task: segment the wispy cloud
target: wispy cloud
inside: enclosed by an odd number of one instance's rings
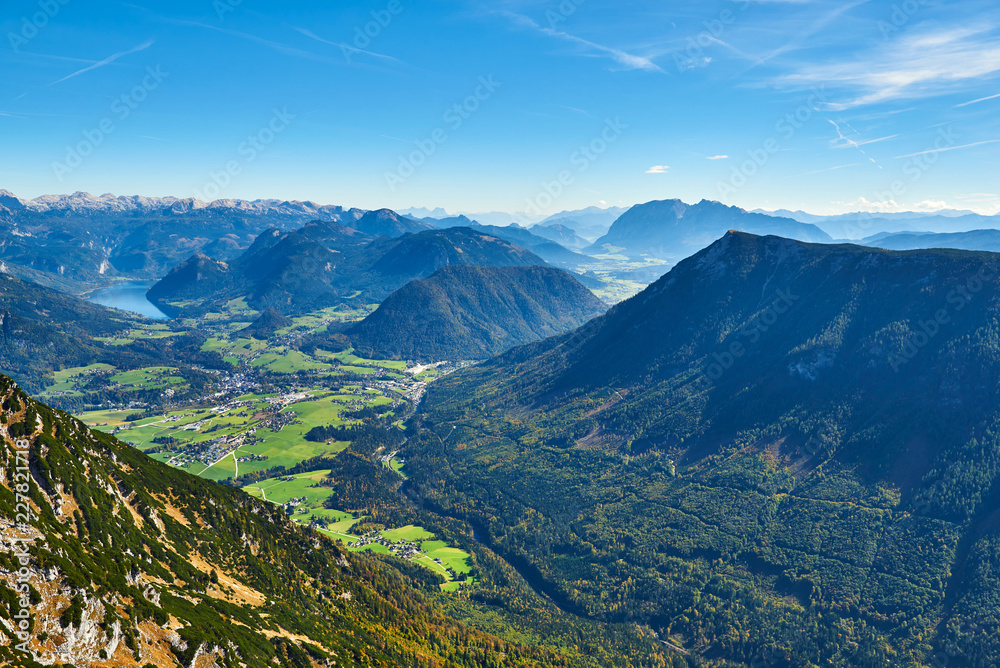
[[[840,165],[823,169],[815,170],[807,172],[800,174],[800,176],[816,174],[848,168],[862,165],[863,163],[851,163],[849,164]]]
[[[606,56],[627,69],[636,69],[659,72],[665,72],[649,58],[628,53],[622,50],[598,44],[570,34],[540,25],[529,17],[509,11],[502,11],[499,13],[521,26],[532,29],[549,36],[565,41],[571,42]]]
[[[864,121],[881,120],[905,113],[915,111],[918,107],[911,106],[905,108],[888,110],[868,113],[851,115],[851,120],[856,121]]]
[[[877,143],[897,138],[901,134],[895,134],[868,140],[855,140],[849,138],[840,133],[839,127],[837,128],[839,135],[837,139],[833,141],[833,148],[837,149],[856,148],[870,144]],[[836,125],[833,121],[829,121],[833,124]]]
[[[1000,44],[993,26],[976,26],[910,33],[849,61],[823,64],[810,63],[801,65],[797,72],[777,77],[774,82],[780,86],[807,87],[823,84],[844,89],[850,97],[842,102],[828,104],[831,110],[841,110],[893,100],[923,98],[953,91],[960,84],[988,77],[1000,73]]]
[[[409,140],[385,134],[379,134],[381,137],[405,144],[412,144],[414,140]]]
[[[168,22],[216,31],[260,44],[285,55],[330,64],[345,64],[343,60],[315,53],[302,49],[256,36],[251,34],[199,22],[175,19],[164,19]]]
[[[886,137],[875,140],[870,140],[859,142],[845,135],[842,131],[838,123],[832,120],[828,119],[831,125],[833,125],[839,137],[834,142],[834,148],[846,148],[850,147],[855,149],[859,152],[869,161],[877,166],[881,169],[876,160],[867,154],[861,147],[863,144],[867,144],[892,138],[893,137]],[[851,126],[845,123],[849,128]],[[838,145],[837,141],[841,142]]]
[[[761,57],[760,61],[764,62],[791,51],[797,50],[809,44],[813,35],[821,31],[845,13],[858,6],[866,3],[870,0],[851,0],[825,13],[805,27],[798,29],[795,33],[795,38]],[[809,0],[769,0],[773,2],[782,2],[807,5],[817,4]]]
[[[399,59],[387,55],[362,49],[352,45],[327,40],[318,36],[307,29],[291,26],[290,27],[303,35],[321,43],[337,47],[350,53],[360,53],[377,58],[399,63]]]
[[[710,35],[706,33],[702,33],[699,37],[713,43],[720,45],[736,54],[740,58],[750,61],[756,65],[761,65],[765,64],[765,60],[758,56],[747,53],[728,42]],[[711,57],[706,57],[699,63],[696,61],[695,65],[706,66],[712,62]]]
[[[1000,94],[996,94],[985,97],[983,97],[966,102],[955,105],[955,108],[959,108],[986,101],[998,98],[1000,98]]]
[[[931,149],[914,153],[897,156],[894,157],[897,159],[915,157],[923,155],[939,153],[968,148],[1000,142],[1000,139],[992,139],[963,145]]]
[[[972,200],[993,199],[1000,198],[1000,195],[993,193],[970,193],[968,194],[955,195],[956,198],[966,200]]]
[[[52,82],[49,85],[57,84],[79,75],[107,65],[123,57],[146,49],[153,45],[154,40],[149,40],[131,49],[114,54],[104,59],[72,73],[62,78]]]
[[[650,174],[661,174],[666,173],[670,170],[670,166],[660,165],[655,165],[647,169],[645,173]]]
[[[79,63],[93,64],[98,61],[82,58],[43,53],[23,51],[19,51],[17,56],[25,58],[32,58],[63,61]]]
[[[711,160],[720,160],[727,159],[730,157],[727,155],[716,155],[712,156],[707,156],[706,159]]]
[[[858,147],[889,140],[899,137],[899,134],[896,134],[874,139],[858,141],[852,141],[848,144],[839,144],[834,146],[834,148],[842,149],[850,147]]]
[[[851,212],[863,211],[877,213],[887,213],[912,211],[933,212],[948,208],[947,202],[940,200],[926,200],[911,204],[901,204],[892,199],[871,201],[864,197],[860,197],[852,202],[833,202],[833,204]]]
[[[556,105],[574,113],[580,115],[584,116],[588,118],[595,118],[591,113],[586,110],[570,106],[564,105]]]

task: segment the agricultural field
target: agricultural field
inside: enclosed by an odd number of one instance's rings
[[[294,325],[286,330],[278,330],[279,334],[298,329],[303,329],[320,333],[326,330],[327,325],[332,322],[351,322],[363,319],[369,315],[377,308],[379,304],[371,304],[355,308],[330,307],[301,316],[292,318]]]
[[[186,379],[178,374],[178,368],[164,366],[148,367],[121,372],[110,364],[93,364],[88,366],[70,368],[55,372],[53,383],[39,395],[43,398],[81,396],[85,386],[99,379],[102,386],[110,389],[127,391],[179,389],[187,384]]]
[[[279,397],[274,395],[245,395],[213,408],[188,408],[127,422],[125,418],[134,411],[96,411],[81,413],[78,417],[91,426],[113,434],[119,439],[145,451],[153,449],[152,456],[200,476],[218,480],[279,466],[291,467],[306,459],[320,455],[336,453],[347,447],[347,442],[314,442],[305,440],[305,433],[317,426],[339,426],[349,422],[341,417],[342,412],[391,403],[391,399],[380,394],[365,392],[358,386],[354,392],[343,390],[336,393],[321,390],[293,393]]]
[[[418,401],[425,382],[449,371],[449,365],[409,368],[405,362],[373,360],[359,356],[351,349],[335,352],[318,349],[309,354],[295,348],[295,341],[336,321],[364,318],[375,307],[345,311],[328,309],[292,319],[292,325],[276,330],[268,341],[241,334],[256,316],[240,303],[230,303],[225,313],[213,314],[188,323],[209,333],[201,351],[219,353],[232,367],[232,372],[205,369],[217,379],[202,396],[174,403],[168,390],[189,387],[177,367],[163,366],[126,370],[103,364],[64,370],[56,374],[49,391],[69,394],[95,379],[101,387],[130,391],[154,391],[162,403],[151,409],[144,403],[117,404],[77,414],[85,423],[113,435],[157,460],[201,477],[221,481],[282,467],[289,469],[312,457],[337,455],[351,445],[346,441],[313,442],[304,438],[313,427],[344,426],[359,421],[350,413],[372,408],[399,426],[400,410],[381,412],[404,400]],[[272,477],[243,487],[248,494],[285,507],[294,521],[325,533],[353,549],[400,555],[442,575],[446,581],[442,590],[459,590],[471,568],[469,555],[416,526],[390,528],[362,537],[350,531],[366,518],[325,506],[333,490],[321,484],[330,471],[316,471],[297,475]],[[123,345],[137,338],[158,338],[182,334],[159,322],[128,331],[106,345]],[[389,455],[382,462],[405,480],[404,459]],[[128,395],[118,395],[119,401],[129,402]]]
[[[323,480],[329,473],[328,469],[268,479],[243,488],[248,494],[285,507],[292,519],[300,524],[309,526],[344,543],[353,551],[367,550],[382,554],[391,554],[390,548],[374,539],[359,547],[352,546],[363,539],[349,532],[352,526],[364,519],[339,510],[325,508],[324,504],[332,492],[330,488],[321,486]],[[409,558],[416,563],[444,577],[446,581],[441,587],[443,591],[456,591],[462,583],[454,577],[471,572],[470,554],[437,539],[433,533],[419,526],[407,526],[383,530],[377,533],[386,543],[413,543],[416,549]]]
[[[403,469],[405,465],[405,461],[397,455],[397,456],[392,457],[389,463],[389,467],[404,479],[408,478],[407,477]]]
[[[110,376],[111,382],[126,388],[137,389],[165,389],[172,386],[181,385],[186,382],[182,376],[176,375],[177,369],[173,367],[148,367],[120,373]]]
[[[176,331],[166,324],[162,323],[143,323],[142,325],[134,327],[133,329],[122,332],[120,336],[114,337],[94,337],[93,340],[114,346],[122,346],[130,344],[137,340],[143,339],[150,340],[162,339],[170,337],[184,335],[184,331]]]
[[[94,373],[112,371],[116,368],[108,364],[92,364],[87,366],[67,368],[54,373],[54,382],[41,393],[42,399],[58,395],[80,395],[79,388],[80,384],[87,381]]]
[[[220,354],[249,359],[256,355],[268,349],[267,342],[246,338],[238,338],[231,340],[217,336],[208,339],[202,346],[202,350],[209,351],[219,352]]]
[[[271,373],[279,373],[288,374],[300,371],[333,371],[331,365],[316,361],[307,355],[297,350],[287,350],[279,349],[279,352],[268,352],[257,357],[251,363],[253,367],[261,368]]]

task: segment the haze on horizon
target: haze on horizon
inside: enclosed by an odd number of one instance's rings
[[[4,134],[0,186],[22,197],[79,191],[176,197],[307,200],[368,208],[442,207],[451,211],[555,211],[592,206],[625,206],[654,199],[715,200],[749,209],[802,209],[813,213],[954,209],[1000,213],[995,175],[1000,156],[997,75],[1000,71],[1000,7],[987,0],[960,3],[798,0],[720,0],[677,8],[646,1],[621,5],[593,0],[479,2],[458,0],[417,7],[404,0],[356,2],[334,8],[313,1],[280,8],[249,0],[207,0],[134,4],[18,1],[8,5],[0,51],[4,88],[0,109]]]

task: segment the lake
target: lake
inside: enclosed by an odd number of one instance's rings
[[[167,319],[169,318],[145,297],[150,285],[141,283],[123,283],[112,287],[95,290],[87,296],[87,301],[132,312],[154,319]]]

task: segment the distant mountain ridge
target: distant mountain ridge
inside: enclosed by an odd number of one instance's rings
[[[831,215],[819,215],[798,211],[779,210],[773,211],[755,210],[755,212],[776,216],[782,216],[817,225],[836,239],[858,240],[881,233],[925,232],[948,233],[966,232],[990,228],[1000,228],[1000,215],[986,215],[966,210],[945,209],[931,212],[912,211],[908,212],[855,212]]]
[[[549,267],[489,267],[452,265],[443,267],[427,278],[412,281],[392,294],[369,316],[346,331],[353,345],[363,354],[384,358],[407,359],[425,362],[485,359],[515,346],[567,331],[604,312],[607,307],[567,272]]]
[[[256,309],[272,308],[282,314],[298,313],[351,301],[366,304],[378,303],[408,281],[429,276],[441,267],[454,264],[485,266],[512,266],[545,265],[542,258],[505,240],[468,228],[431,229],[396,237],[368,235],[335,222],[316,221],[290,232],[270,230],[260,235],[243,255],[227,263],[198,254],[181,263],[150,289],[147,297],[168,314],[196,314],[243,296]],[[174,305],[181,302],[188,303],[182,307]]]
[[[505,240],[520,246],[538,255],[546,261],[561,268],[578,271],[591,262],[589,258],[574,250],[570,246],[579,249],[586,245],[585,241],[576,236],[572,231],[560,226],[549,228],[537,226],[527,228],[515,223],[508,225],[485,225],[462,215],[442,219],[426,218],[420,221],[441,228],[468,227]]]
[[[906,250],[940,248],[980,251],[1000,252],[1000,229],[980,229],[964,232],[943,233],[919,232],[884,233],[862,240],[865,245],[893,250]]]
[[[589,245],[588,240],[578,234],[575,229],[562,223],[552,223],[532,226],[529,231],[533,234],[555,242],[567,248],[576,250],[581,249]]]
[[[193,198],[130,196],[118,196],[108,193],[98,196],[81,191],[66,195],[43,195],[33,199],[23,199],[6,190],[0,189],[0,204],[9,209],[27,209],[40,212],[69,212],[92,211],[110,213],[131,212],[166,211],[179,215],[202,209],[232,210],[255,213],[276,213],[319,217],[325,214],[341,214],[344,207],[318,204],[310,201],[289,201],[273,199],[244,200],[236,199],[221,199],[207,202]]]
[[[356,220],[346,221],[347,226],[370,235],[396,237],[406,234],[435,229],[435,225],[402,216],[389,209],[382,209],[368,212]]]
[[[218,199],[209,203],[192,198],[99,195],[79,192],[26,199],[0,189],[0,270],[50,287],[78,293],[110,284],[116,277],[151,281],[164,277],[169,270],[198,252],[225,263],[239,257],[263,231],[273,228],[288,232],[314,220],[341,223],[369,234],[396,237],[434,227],[483,225],[483,230],[522,245],[556,266],[583,273],[591,262],[578,253],[603,254],[602,248],[635,224],[640,211],[650,212],[658,203],[637,204],[633,211],[615,207],[594,207],[529,218],[499,212],[449,215],[445,209],[407,209],[400,213],[384,209],[369,211],[306,201]],[[703,202],[692,206],[674,235],[637,236],[633,247],[612,244],[634,257],[653,250],[668,265],[700,249],[727,229],[742,229],[754,233],[772,233],[821,243],[840,238],[860,239],[881,232],[927,231],[956,232],[1000,227],[1000,216],[983,216],[964,211],[918,212],[817,216],[799,211],[756,212],[724,213],[719,203]],[[697,217],[698,208],[717,208],[710,216]],[[621,218],[625,219],[612,234],[609,228]],[[516,223],[539,220],[527,229]],[[767,215],[767,219],[750,220],[752,214]],[[828,232],[824,238],[811,224]],[[795,228],[792,218],[804,226]]]
[[[540,221],[535,227],[551,227],[556,225],[567,228],[572,230],[582,238],[592,241],[606,233],[615,220],[627,211],[629,207],[611,207],[603,208],[592,206],[579,210],[565,211],[554,214]]]
[[[246,249],[260,233],[269,228],[294,229],[314,219],[350,223],[364,216],[364,211],[304,202],[220,200],[207,204],[193,199],[100,196],[95,197],[86,193],[23,200],[6,191],[0,191],[0,259],[6,272],[59,289],[77,292],[109,284],[112,277],[124,276],[139,280],[159,279],[178,263],[196,253],[206,253],[222,260],[233,259]]]
[[[707,246],[728,230],[737,230],[758,234],[771,234],[812,242],[831,242],[832,238],[816,226],[789,219],[751,213],[739,208],[727,206],[718,202],[704,200],[692,206],[676,199],[649,202],[632,207],[614,222],[608,232],[583,251],[593,254],[616,248],[628,256],[656,256],[675,262]]]

